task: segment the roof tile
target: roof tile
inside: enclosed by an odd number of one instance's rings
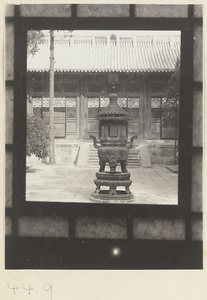
[[[135,73],[144,72],[168,72],[174,70],[176,61],[180,54],[180,43],[174,43],[173,48],[169,42],[159,42],[154,44],[151,42],[139,41],[133,45],[133,43],[120,41],[120,42],[116,44],[111,42],[109,47],[106,43],[101,42],[91,43],[77,43],[71,44],[68,42],[64,42],[55,44],[54,57],[55,55],[55,71],[68,72],[137,72]],[[36,72],[49,71],[50,62],[49,61],[49,47],[47,43],[39,46],[40,50],[33,56],[29,54],[27,62],[27,69],[31,72]]]

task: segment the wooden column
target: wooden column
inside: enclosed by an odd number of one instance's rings
[[[55,155],[54,136],[54,32],[52,29],[50,32],[50,100],[49,113],[50,119],[49,117],[50,123],[49,122],[50,133],[50,145],[49,160],[50,164],[55,164]]]
[[[139,139],[143,139],[144,125],[144,101],[146,101],[146,98],[143,81],[142,79],[141,84],[140,96],[139,109]]]
[[[79,139],[84,140],[87,138],[87,100],[85,96],[84,89],[84,80],[82,79],[80,79],[79,88],[80,86],[79,92],[80,92],[79,96],[80,100],[79,111],[79,121],[80,119],[79,126]]]
[[[141,123],[142,124],[141,128],[142,128],[143,139],[150,139],[151,137],[151,110],[150,97],[149,88],[148,79],[146,76],[143,81],[143,107]]]

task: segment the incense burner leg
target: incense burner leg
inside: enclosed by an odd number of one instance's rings
[[[116,186],[114,185],[110,185],[110,189],[109,194],[112,196],[116,195]]]
[[[109,162],[110,172],[115,173],[117,165],[116,157],[115,156],[111,156],[109,160]]]
[[[99,172],[104,172],[105,168],[106,162],[100,159],[99,158],[99,163],[100,167]]]
[[[121,166],[121,168],[122,172],[126,173],[127,171],[127,160],[124,160],[120,162]]]
[[[127,194],[130,194],[131,193],[128,185],[127,187],[126,185],[125,189]]]
[[[96,193],[100,193],[100,185],[96,184]]]

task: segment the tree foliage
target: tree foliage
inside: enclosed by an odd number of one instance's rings
[[[173,124],[177,123],[178,115],[178,111],[180,96],[180,59],[178,59],[176,63],[174,72],[171,76],[167,85],[167,97],[163,103],[162,104],[162,112],[163,122],[167,124]]]
[[[44,158],[48,156],[49,136],[49,135],[45,127],[45,125],[43,119],[39,117],[32,115],[27,115],[27,136],[26,151],[26,155],[30,157],[33,153],[36,157],[40,158]]]
[[[39,45],[45,42],[45,39],[43,31],[35,31],[31,30],[33,31],[28,31],[27,40],[27,54],[30,55],[35,55],[39,50]]]
[[[180,99],[180,59],[178,59],[176,63],[175,70],[173,74],[171,76],[167,86],[167,97],[170,99],[176,99],[178,102]]]
[[[175,69],[168,82],[167,87],[167,98],[165,98],[162,104],[162,124],[164,125],[168,125],[175,130],[175,142],[178,136],[179,118],[179,111],[180,91],[180,59],[178,59],[175,66]],[[176,150],[176,145],[175,147],[175,152]]]

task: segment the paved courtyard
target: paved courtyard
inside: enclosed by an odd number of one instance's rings
[[[98,170],[98,168],[88,167],[77,167],[73,165],[50,165],[39,162],[30,164],[26,177],[26,201],[63,202],[77,202],[92,203],[89,199],[90,195],[95,189],[95,185],[93,181],[95,178],[95,174]],[[145,168],[139,167],[128,169],[131,174],[132,184],[130,188],[135,197],[135,201],[130,203],[137,204],[152,204],[177,205],[178,174],[172,172],[162,165],[153,165],[153,168]]]

